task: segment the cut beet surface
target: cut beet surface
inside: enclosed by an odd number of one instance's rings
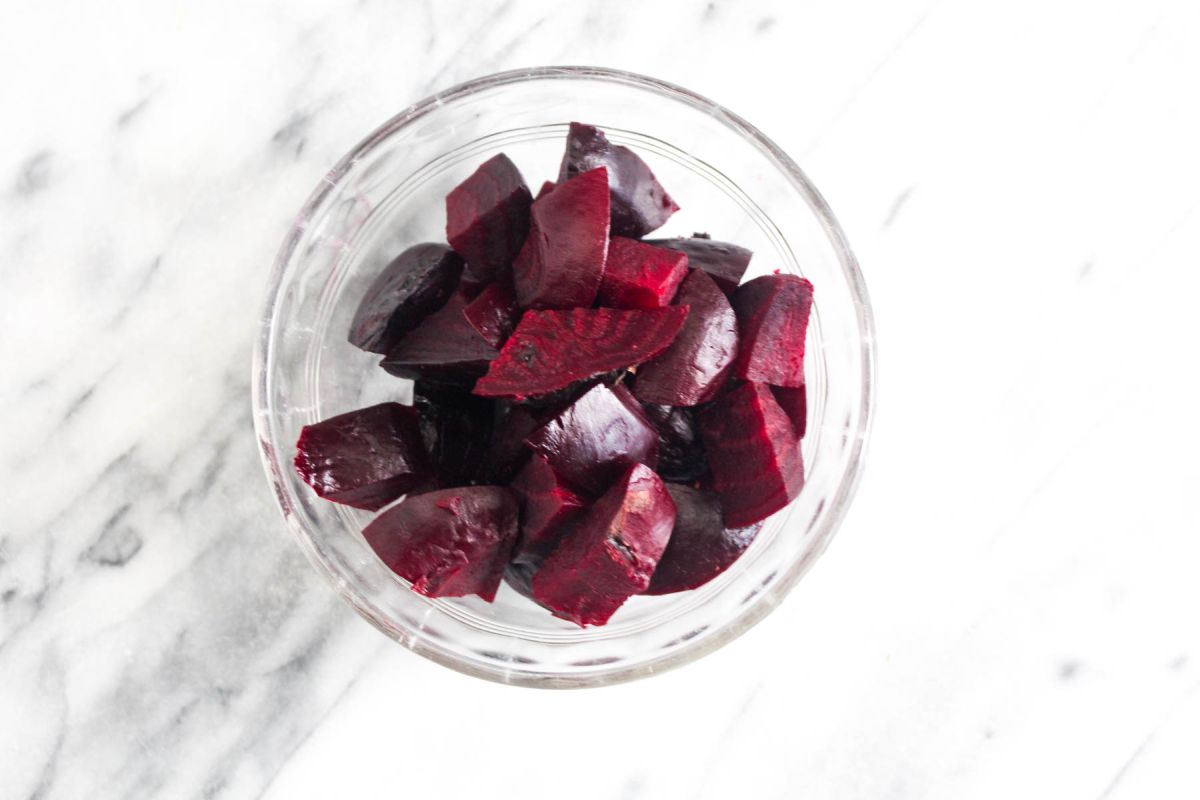
[[[709,471],[707,457],[690,408],[651,404],[643,404],[644,412],[656,429],[659,437],[658,456],[658,472],[665,480],[689,483],[699,479]]]
[[[612,235],[638,238],[662,226],[679,207],[665,191],[645,162],[629,148],[611,144],[603,132],[593,126],[574,122],[569,127],[566,150],[560,169],[559,182],[602,166],[607,168],[611,199]]]
[[[511,487],[517,494],[521,507],[521,533],[518,546],[513,556],[514,560],[538,565],[547,556],[567,529],[586,508],[589,503],[565,484],[543,456],[535,454],[512,482]]]
[[[498,350],[514,329],[521,313],[508,280],[502,277],[483,289],[481,293],[465,306],[463,312],[468,322],[490,346]]]
[[[739,351],[733,373],[741,379],[786,387],[797,387],[804,384],[805,337],[813,298],[813,287],[809,281],[794,275],[774,274],[757,278],[738,288],[732,299],[739,326]]]
[[[453,487],[475,482],[479,476],[491,436],[494,419],[494,402],[473,395],[459,388],[442,386],[419,380],[414,384],[414,405],[420,414],[422,431],[432,462],[438,485],[442,487]]]
[[[712,240],[701,236],[694,236],[689,238],[678,238],[655,240],[648,240],[649,244],[678,251],[687,254],[690,268],[702,270],[709,274],[726,295],[731,295],[738,286],[750,262],[752,255],[751,251],[734,244]]]
[[[369,352],[385,354],[428,315],[444,305],[456,286],[463,270],[463,258],[444,245],[427,243],[408,248],[387,265],[372,283],[364,295],[352,321],[348,338],[351,344]]]
[[[737,319],[728,300],[708,275],[701,271],[693,271],[684,282],[675,301],[677,305],[689,307],[689,314],[679,335],[666,350],[640,367],[634,385],[634,394],[643,402],[690,407],[714,399],[729,374],[738,352]]]
[[[489,362],[499,354],[467,320],[464,311],[468,301],[461,293],[455,293],[443,308],[428,317],[394,347],[380,364],[390,374],[406,378],[421,378],[442,383],[468,386],[487,371]]]
[[[797,438],[803,438],[806,432],[807,422],[807,399],[806,384],[798,387],[783,387],[773,386],[772,391],[776,400],[792,422]]]
[[[687,315],[687,308],[674,306],[657,309],[621,310],[603,308],[526,312],[486,374],[475,386],[475,393],[485,396],[521,398],[545,394],[568,386],[580,380],[638,364],[657,355],[668,347],[682,328]]]
[[[447,489],[411,496],[379,516],[365,528],[364,535],[369,545],[388,567],[411,583],[414,590],[429,597],[455,597],[475,594],[489,602],[493,600],[516,539],[518,530],[518,503],[510,490],[493,485]]]
[[[606,264],[598,295],[600,305],[618,308],[654,308],[669,305],[679,286],[688,273],[686,254],[649,245],[633,239],[614,236],[610,241]]]
[[[726,570],[750,545],[761,528],[762,522],[741,528],[727,528],[724,523],[719,498],[713,494],[686,486],[668,483],[666,487],[676,506],[676,520],[670,539],[644,594],[660,595],[698,588]]]
[[[764,519],[795,498],[803,486],[804,474],[799,445],[791,422],[775,400],[769,386],[759,383],[745,383],[721,397],[698,414],[699,428],[710,462],[715,487],[721,498],[726,526],[744,527]]]
[[[596,298],[605,266],[609,233],[609,198],[606,173],[602,168],[588,172],[556,186],[552,192],[541,197],[531,206],[529,234],[513,265],[513,278],[517,299],[523,308],[567,308],[591,306]]]
[[[367,510],[377,510],[431,478],[432,471],[419,428],[417,411],[397,403],[384,403],[336,416],[304,427],[298,440],[294,466],[300,476],[321,498]]]
[[[526,446],[535,453],[544,457],[557,474],[570,485],[594,496],[600,494],[631,464],[641,463],[656,467],[658,454],[658,434],[638,403],[623,386],[610,387],[601,384],[594,387],[527,437]]]
[[[529,233],[531,194],[515,165],[502,153],[484,163],[469,177],[446,196],[447,223],[446,230],[448,243],[469,263],[472,275],[476,280],[487,281],[512,263]]]
[[[582,626],[604,624],[629,597],[645,590],[668,542],[675,520],[675,506],[663,482],[649,467],[638,464],[629,468],[566,535],[533,576],[531,588],[535,599],[558,616]]]

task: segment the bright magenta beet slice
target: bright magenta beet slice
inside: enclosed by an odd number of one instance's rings
[[[773,386],[772,391],[776,400],[792,422],[797,438],[801,439],[805,436],[807,424],[807,401],[806,384],[796,387],[785,387]]]
[[[470,176],[446,196],[447,225],[446,230],[448,242],[467,262],[474,277],[485,282],[510,265],[517,255],[529,231],[532,196],[519,171],[509,158],[501,153],[486,161]]]
[[[555,471],[570,485],[594,496],[601,494],[630,464],[641,463],[656,467],[658,455],[658,433],[640,406],[624,387],[598,384],[574,402],[550,418],[526,439],[526,446],[535,453],[543,456]]]
[[[690,268],[701,270],[709,274],[726,295],[731,295],[739,285],[752,257],[752,251],[734,244],[712,240],[705,235],[696,235],[689,238],[677,238],[657,240],[649,240],[649,244],[675,250],[687,254]]]
[[[723,521],[721,503],[716,495],[687,486],[667,483],[666,487],[676,506],[676,520],[670,539],[644,594],[661,595],[697,588],[707,583],[730,567],[752,543],[762,526],[761,521],[742,528],[728,528]]]
[[[759,277],[739,287],[731,300],[739,323],[739,351],[734,367],[734,376],[746,380],[794,388],[804,384],[805,337],[813,298],[813,285],[806,279],[786,274],[774,274]]]
[[[429,597],[456,597],[474,594],[490,602],[494,597],[518,534],[518,504],[510,489],[494,486],[476,486],[447,489],[411,496],[379,516],[364,529],[364,537],[384,564],[411,583],[414,591]]]
[[[645,162],[629,148],[610,143],[604,133],[594,126],[573,122],[570,126],[563,160],[560,167],[559,182],[599,167],[607,168],[611,199],[612,235],[638,238],[662,226],[679,207],[666,192]]]
[[[668,348],[638,368],[633,392],[643,402],[680,406],[691,406],[707,402],[715,397],[730,373],[738,351],[737,319],[729,301],[707,274],[698,270],[692,272],[684,282],[675,301],[676,305],[690,308],[688,316],[680,333]]]
[[[606,172],[603,168],[584,173],[559,185],[532,204],[529,234],[513,265],[513,278],[517,299],[523,308],[562,308],[589,307],[593,304],[602,279],[608,247],[609,225],[609,200]]]
[[[533,576],[531,588],[534,598],[558,616],[582,626],[605,624],[628,598],[645,590],[668,542],[676,517],[674,503],[662,480],[648,466],[637,464],[628,468],[605,494],[598,500],[577,525],[565,534],[562,540]]]
[[[600,305],[618,308],[654,308],[669,305],[681,283],[687,275],[687,256],[682,253],[649,245],[633,239],[614,236],[610,241],[605,269],[598,295]]]
[[[534,454],[510,485],[520,499],[521,511],[520,539],[512,560],[538,565],[549,554],[565,531],[587,507],[588,501],[568,486],[558,475],[543,456]]]
[[[451,487],[474,483],[479,476],[493,428],[495,414],[493,401],[478,397],[459,387],[445,386],[418,379],[413,386],[414,405],[420,416],[422,434],[431,458],[438,487]]]
[[[659,438],[657,471],[666,480],[688,483],[698,480],[709,471],[705,450],[694,420],[693,408],[652,404],[642,404],[643,412],[657,430]]]
[[[475,386],[474,393],[485,396],[522,398],[545,394],[569,386],[577,381],[639,364],[657,355],[668,347],[682,328],[688,312],[683,306],[652,309],[622,310],[604,308],[526,312],[485,375]]]
[[[464,307],[463,313],[470,324],[489,345],[498,350],[514,329],[521,313],[511,287],[506,279],[501,278],[490,284],[476,297]]]
[[[348,338],[351,344],[369,352],[385,354],[428,315],[444,305],[458,283],[463,270],[463,258],[444,245],[425,243],[408,248],[387,265],[367,289],[352,321]]]
[[[798,495],[805,481],[799,445],[791,422],[775,400],[768,385],[759,383],[745,383],[720,397],[698,414],[698,425],[705,448],[710,455],[709,463],[715,487],[721,499],[726,526],[744,527],[764,519],[785,506]]]
[[[294,465],[299,475],[321,498],[374,512],[432,477],[432,469],[420,432],[416,409],[396,403],[384,403],[333,417],[304,427],[299,437]]]
[[[406,378],[422,378],[443,383],[471,386],[472,382],[487,371],[489,363],[499,354],[467,320],[464,311],[468,301],[461,293],[455,293],[443,308],[428,317],[415,329],[407,335],[386,356],[380,365],[391,374]]]

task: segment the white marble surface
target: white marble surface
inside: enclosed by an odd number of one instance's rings
[[[0,798],[324,797],[723,798],[937,798],[1174,798],[1200,795],[1194,752],[1200,739],[1200,535],[1196,352],[1200,287],[1200,6],[1193,2],[807,2],[579,3],[137,1],[51,2],[10,4],[0,37],[0,458]],[[595,63],[653,74],[705,93],[754,121],[801,162],[832,203],[862,261],[876,308],[880,356],[879,408],[868,468],[855,506],[828,554],[775,615],[723,651],[669,675],[610,689],[558,694],[496,686],[448,672],[391,644],[343,606],[288,540],[258,465],[249,419],[249,359],[263,279],[292,215],[329,165],[380,121],[434,89],[498,69],[545,63]]]

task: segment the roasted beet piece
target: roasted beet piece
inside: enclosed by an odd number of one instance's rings
[[[463,312],[468,322],[490,346],[498,350],[514,329],[521,313],[510,285],[506,279],[500,278],[482,290],[478,296],[465,306]]]
[[[521,398],[545,394],[568,386],[580,380],[638,364],[659,354],[673,341],[683,326],[688,310],[683,307],[674,306],[654,309],[618,310],[605,308],[526,312],[487,373],[475,386],[475,393],[485,396]]]
[[[572,404],[555,415],[526,439],[526,447],[545,458],[555,472],[572,486],[594,496],[604,491],[611,482],[633,463],[643,463],[654,467],[657,462],[658,434],[638,403],[623,386],[610,387],[599,383]]]
[[[529,235],[513,265],[513,278],[517,299],[523,308],[566,308],[591,306],[595,299],[603,274],[608,246],[609,226],[609,200],[606,172],[601,168],[583,174],[557,186],[552,192],[543,196],[532,204]]]
[[[646,589],[671,534],[676,515],[674,503],[660,478],[648,466],[637,464],[630,466],[562,540],[533,576],[532,589],[535,599],[552,610],[555,615],[582,626],[604,624],[629,597]]]
[[[731,295],[738,286],[748,266],[752,256],[751,251],[734,244],[712,240],[706,236],[697,235],[689,238],[678,238],[655,240],[648,240],[649,244],[682,252],[688,255],[690,268],[706,271],[726,295]]]
[[[383,403],[333,417],[304,427],[299,437],[294,465],[299,475],[321,498],[363,509],[377,510],[432,477],[432,469],[419,429],[417,412],[413,408],[396,403]]]
[[[418,380],[414,387],[414,405],[420,414],[423,436],[430,454],[438,484],[442,487],[459,486],[474,482],[479,476],[493,428],[494,416],[493,402],[473,395],[459,388],[442,386]]]
[[[759,521],[782,508],[798,494],[805,481],[800,449],[791,422],[775,400],[769,386],[761,383],[746,383],[723,395],[698,414],[698,426],[707,452],[714,455],[709,461],[716,489],[720,496],[726,525],[730,527],[744,527]]]
[[[543,424],[544,419],[539,409],[534,409],[524,405],[510,404],[507,409],[498,414],[493,434],[484,459],[483,474],[488,481],[499,484],[507,484],[522,466],[530,454],[525,445],[525,439]]]
[[[787,387],[796,387],[804,384],[805,338],[813,296],[813,285],[806,279],[786,274],[774,274],[757,278],[738,288],[732,299],[739,326],[739,350],[733,373],[740,379]]]
[[[772,392],[776,400],[792,422],[797,438],[801,439],[805,436],[807,421],[807,401],[806,384],[798,387],[784,387],[772,386]]]
[[[436,382],[467,386],[487,371],[489,362],[499,354],[467,320],[464,311],[468,301],[461,293],[455,293],[443,308],[428,317],[393,348],[380,365],[391,374],[406,378],[424,378]]]
[[[634,386],[634,394],[644,402],[691,407],[714,398],[730,372],[738,351],[737,320],[728,300],[708,275],[701,271],[692,271],[681,287],[675,303],[689,308],[689,314],[679,335],[668,348],[639,368]]]
[[[535,198],[535,200],[543,197],[553,191],[556,186],[556,183],[551,181],[544,181]]]
[[[502,153],[484,163],[469,177],[446,196],[447,221],[446,230],[448,243],[468,262],[473,277],[486,281],[511,264],[525,240],[529,230],[532,197],[516,166]]]
[[[667,483],[666,487],[676,506],[676,520],[670,539],[644,594],[659,595],[698,588],[726,570],[750,545],[762,526],[761,522],[742,528],[727,528],[724,523],[719,498],[713,494],[686,486]]]
[[[542,455],[534,454],[510,485],[520,500],[521,512],[520,539],[512,560],[537,564],[548,555],[568,527],[587,506],[587,501],[567,486]]]
[[[690,408],[651,404],[643,404],[643,411],[656,429],[659,437],[658,458],[658,472],[665,480],[689,483],[699,479],[708,472],[707,458]]]
[[[622,237],[613,237],[610,241],[605,269],[598,295],[600,305],[618,308],[654,308],[669,305],[679,286],[687,274],[687,254],[652,246],[636,240]]]
[[[372,283],[363,297],[352,321],[349,336],[350,343],[369,352],[385,354],[428,315],[444,305],[459,281],[463,268],[463,258],[444,245],[427,243],[408,248],[387,265]]]
[[[611,144],[603,132],[590,125],[572,122],[568,133],[566,151],[560,168],[559,183],[578,175],[602,166],[608,169],[608,182],[611,189],[612,235],[638,238],[662,226],[679,207],[666,192],[643,160],[627,147]]]
[[[496,485],[447,489],[411,496],[379,516],[364,529],[364,537],[375,552],[388,567],[411,583],[416,592],[431,597],[454,597],[475,594],[490,602],[494,597],[517,536],[518,528],[518,505],[512,491]]]

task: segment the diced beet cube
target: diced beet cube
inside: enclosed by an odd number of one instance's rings
[[[388,373],[405,378],[421,378],[442,383],[468,386],[487,371],[489,362],[499,354],[468,321],[464,313],[468,301],[461,293],[455,293],[443,308],[428,317],[415,329],[407,335],[386,356],[381,365]]]
[[[727,528],[723,521],[720,501],[715,495],[686,486],[668,483],[666,487],[676,506],[676,520],[670,539],[645,593],[649,595],[660,595],[698,588],[726,570],[751,544],[763,525],[759,522],[743,528]]]
[[[604,270],[609,238],[609,200],[606,172],[601,168],[580,175],[557,186],[553,191],[534,202],[531,208],[529,234],[513,265],[513,278],[517,299],[523,308],[558,308],[591,307],[596,297]]]
[[[594,496],[599,494],[631,464],[640,463],[656,466],[659,435],[637,402],[623,386],[610,387],[600,383],[550,419],[526,439],[526,447],[545,458],[555,472],[573,486]]]
[[[726,526],[745,527],[766,518],[796,497],[805,482],[800,450],[791,422],[775,400],[768,386],[761,383],[745,383],[717,399],[698,414],[699,428],[707,453],[720,455],[709,460],[716,490],[720,494]]]
[[[787,387],[796,387],[804,384],[805,337],[813,298],[813,286],[808,280],[790,274],[773,274],[757,278],[738,288],[732,299],[739,325],[739,350],[733,373],[740,379]]]
[[[511,487],[517,494],[521,507],[521,533],[518,546],[512,560],[539,564],[552,549],[569,526],[587,506],[587,501],[565,484],[543,456],[534,454],[512,482]]]
[[[524,405],[512,404],[496,421],[493,434],[483,463],[483,473],[487,480],[499,484],[507,484],[523,465],[530,454],[524,443],[526,438],[543,424],[544,419],[537,410]]]
[[[444,245],[425,243],[408,248],[387,265],[372,283],[364,295],[352,321],[349,336],[350,343],[369,352],[385,354],[428,315],[444,305],[456,286],[463,270],[463,258]]]
[[[498,350],[514,329],[521,313],[510,285],[508,281],[502,278],[487,286],[478,296],[465,306],[463,313],[470,324],[489,345]]]
[[[491,436],[494,419],[494,403],[454,387],[447,387],[418,380],[414,387],[414,405],[420,414],[423,434],[433,465],[438,484],[443,487],[459,486],[474,482],[479,475]]]
[[[530,224],[531,194],[515,165],[503,154],[498,154],[484,163],[469,177],[447,195],[447,239],[453,249],[465,258],[475,278],[486,280],[511,265],[527,236]]]
[[[372,511],[377,510],[426,481],[433,475],[419,428],[417,412],[411,407],[389,402],[345,413],[304,427],[299,437],[294,465],[299,476],[321,497],[331,501]]]
[[[535,198],[535,200],[543,197],[553,191],[556,186],[556,183],[551,181],[544,181]]]
[[[701,271],[692,271],[681,287],[675,303],[689,308],[688,317],[679,335],[667,349],[638,368],[633,391],[642,402],[682,406],[692,406],[714,399],[729,374],[738,352],[737,320],[729,301],[707,274]]]
[[[574,528],[568,532],[532,578],[532,591],[536,600],[552,610],[554,614],[582,626],[604,624],[629,597],[645,590],[668,542],[675,520],[675,505],[661,480],[648,466],[637,464],[628,468],[618,480],[594,505]]]
[[[807,407],[806,384],[796,387],[783,387],[773,386],[772,391],[776,400],[792,422],[797,438],[801,439],[805,436],[807,420]]]
[[[627,147],[611,144],[603,132],[593,126],[572,122],[568,133],[566,151],[560,168],[559,183],[578,175],[602,166],[607,168],[611,197],[612,235],[638,238],[662,226],[679,207],[666,192],[643,160]]]
[[[669,305],[679,286],[687,274],[687,256],[681,253],[652,246],[636,240],[622,237],[613,237],[610,241],[605,269],[598,295],[600,305],[618,308],[654,308]]]
[[[498,486],[476,486],[447,489],[411,496],[379,516],[364,529],[364,537],[381,560],[396,573],[410,582],[414,591],[429,597],[455,597],[475,594],[491,603],[494,598],[517,536],[518,528],[518,505],[512,491]]]
[[[687,254],[690,268],[702,270],[709,274],[726,295],[731,295],[738,286],[752,258],[752,251],[734,244],[712,240],[706,236],[695,236],[688,238],[678,238],[655,240],[648,240],[649,244],[678,251]]]
[[[643,404],[643,411],[655,427],[659,436],[658,455],[658,472],[665,480],[689,483],[699,479],[709,471],[707,457],[690,408],[651,404]]]
[[[654,309],[618,310],[605,308],[526,312],[485,375],[475,386],[475,393],[485,396],[521,398],[545,394],[590,377],[638,364],[657,355],[669,346],[681,329],[688,312],[686,308],[673,306]]]

